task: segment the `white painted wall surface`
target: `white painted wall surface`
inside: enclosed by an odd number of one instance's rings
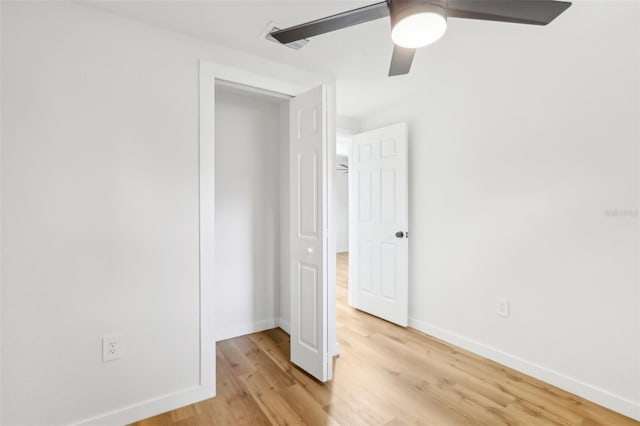
[[[260,72],[304,85],[313,76],[273,62],[211,45],[76,4],[44,2],[2,3],[2,191],[2,303],[1,316],[2,424],[44,425],[65,424],[119,410],[198,385],[199,346],[198,337],[198,59],[203,58]],[[123,359],[105,365],[101,361],[101,336],[115,331],[123,334],[126,347]]]
[[[362,119],[354,117],[349,117],[342,115],[338,115],[336,118],[336,125],[338,134],[344,133],[345,131],[350,134],[354,133],[358,133],[362,127]],[[338,105],[341,101],[340,93],[337,94]]]
[[[216,326],[219,340],[275,327],[279,316],[280,258],[280,165],[279,156],[281,136],[279,103],[267,97],[218,86],[216,92],[216,290],[218,296],[216,308]]]
[[[349,223],[348,208],[348,175],[343,171],[336,170],[334,173],[334,211],[336,223],[336,248],[338,253],[348,252]],[[348,157],[336,156],[336,169],[340,169],[339,164],[348,164]]]
[[[588,30],[565,38],[552,35],[555,49],[538,50],[533,39],[513,47],[511,55],[486,57],[479,51],[473,71],[466,56],[450,66],[456,83],[434,74],[433,84],[417,85],[415,97],[398,103],[366,118],[362,126],[368,130],[408,119],[410,132],[410,316],[414,327],[473,350],[640,419],[640,391],[639,196],[640,87],[639,46],[640,16],[636,2],[579,3],[566,19],[594,21]],[[495,298],[501,295],[511,300],[511,318],[505,319],[495,315]],[[602,13],[613,26],[598,27]],[[617,210],[631,212],[615,218],[608,214]]]

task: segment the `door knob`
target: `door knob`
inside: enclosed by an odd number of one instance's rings
[[[405,234],[403,233],[405,232],[399,231],[395,233],[396,238],[404,238]]]
[[[313,248],[309,247],[308,249],[307,247],[307,253],[309,254],[313,253]]]

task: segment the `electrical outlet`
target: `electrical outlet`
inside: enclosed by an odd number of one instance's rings
[[[122,336],[123,335],[115,334],[103,336],[102,345],[103,354],[102,355],[103,362],[113,361],[121,358],[124,350]]]
[[[509,299],[503,297],[499,297],[497,298],[496,299],[496,314],[503,317],[509,317],[510,313],[509,304]]]

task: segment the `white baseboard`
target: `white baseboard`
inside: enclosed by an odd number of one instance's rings
[[[640,419],[640,403],[628,399],[579,380],[505,352],[493,347],[439,327],[410,317],[408,325],[422,332],[504,365],[523,373],[567,391],[639,421]]]
[[[249,323],[247,323],[225,328],[217,331],[217,337],[216,341],[220,341],[266,330],[274,328],[278,326],[278,321],[275,319],[268,319],[264,320],[256,321]]]
[[[203,386],[196,386],[166,395],[144,401],[90,418],[79,421],[73,424],[79,426],[104,426],[125,425],[198,402],[215,397],[215,389],[207,389]]]
[[[278,327],[280,328],[288,334],[290,334],[290,324],[289,322],[282,319],[279,319],[278,323]]]

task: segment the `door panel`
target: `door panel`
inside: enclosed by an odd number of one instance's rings
[[[327,226],[328,222],[327,211],[328,207],[326,197],[328,181],[326,177],[327,161],[327,96],[325,87],[321,86],[290,100],[290,172],[291,192],[291,281],[291,361],[321,381],[330,380],[332,373],[332,364],[329,354],[328,311],[329,307],[328,292],[327,256],[328,252]]]
[[[397,269],[396,265],[397,251],[396,244],[383,243],[380,244],[380,258],[384,259],[381,263],[380,267],[381,271],[380,275],[381,291],[380,293],[382,297],[387,299],[393,302],[397,300],[397,291],[398,287],[397,278]]]
[[[308,307],[308,309],[300,311],[299,330],[299,342],[308,349],[315,352],[323,350],[318,344],[317,304],[318,288],[318,271],[316,266],[299,262],[299,295],[298,306],[303,307]]]
[[[359,209],[360,221],[362,223],[366,223],[371,221],[373,216],[372,211],[372,176],[369,171],[365,171],[360,173],[359,185],[359,189],[360,211]]]
[[[299,228],[298,232],[300,237],[316,238],[318,234],[318,159],[317,154],[314,152],[307,155],[300,155],[298,158],[298,176],[299,181],[298,190],[298,218]]]
[[[380,177],[381,177],[380,194],[381,201],[380,206],[380,217],[381,223],[389,223],[395,225],[396,195],[396,172],[392,169],[382,169]]]
[[[351,306],[403,326],[408,325],[408,242],[406,237],[408,228],[407,127],[405,123],[395,125],[357,135],[353,139],[353,156],[350,160],[350,225],[350,245],[351,249],[349,265],[349,292]],[[397,237],[396,232],[403,232],[402,237]]]

